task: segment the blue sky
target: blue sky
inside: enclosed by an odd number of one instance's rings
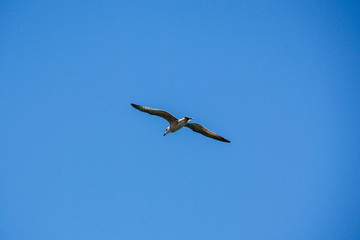
[[[0,157],[0,239],[352,239],[360,239],[360,131],[359,127],[360,95],[360,39],[359,16],[360,4],[355,1],[64,1],[2,1],[0,5],[0,130],[1,134]],[[160,118],[136,111],[129,105],[133,103],[164,109],[179,117],[188,116],[233,142],[228,144],[210,139],[186,129],[163,137],[167,122]]]

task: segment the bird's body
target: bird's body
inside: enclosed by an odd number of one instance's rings
[[[179,130],[190,120],[192,119],[190,118],[185,117],[181,119],[179,119],[176,121],[171,122],[169,128],[169,132],[175,132]]]
[[[166,130],[164,134],[164,136],[169,133],[171,133],[175,132],[179,130],[184,126],[189,128],[196,132],[197,132],[203,135],[217,140],[230,143],[230,141],[213,132],[212,132],[201,125],[197,123],[189,123],[187,122],[193,119],[189,117],[183,117],[185,118],[178,119],[169,113],[163,110],[150,108],[145,106],[137,105],[132,103],[131,105],[138,110],[153,115],[159,116],[165,119],[169,122],[169,126]]]

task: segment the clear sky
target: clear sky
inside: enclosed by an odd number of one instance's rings
[[[360,1],[108,1],[4,1],[0,3],[0,221],[0,239],[157,239],[302,239],[360,239],[360,129],[359,124],[360,102]],[[188,116],[230,140],[230,144],[208,138],[187,129],[162,137],[168,123],[163,119],[140,112],[129,106],[133,103],[164,109],[179,117]]]

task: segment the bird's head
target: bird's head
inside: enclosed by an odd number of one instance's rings
[[[169,133],[170,127],[167,127],[163,136],[164,136]]]

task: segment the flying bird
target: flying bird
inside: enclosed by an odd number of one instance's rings
[[[159,116],[163,118],[169,122],[170,123],[169,127],[167,127],[165,132],[163,136],[164,136],[169,133],[175,132],[182,128],[184,126],[189,128],[195,132],[199,133],[203,135],[223,142],[226,142],[230,143],[230,141],[211,131],[207,129],[203,126],[201,124],[195,123],[189,123],[188,121],[192,120],[194,118],[186,117],[179,119],[175,117],[171,114],[163,110],[158,109],[154,109],[149,107],[138,105],[131,103],[132,106],[138,110],[153,115]]]

